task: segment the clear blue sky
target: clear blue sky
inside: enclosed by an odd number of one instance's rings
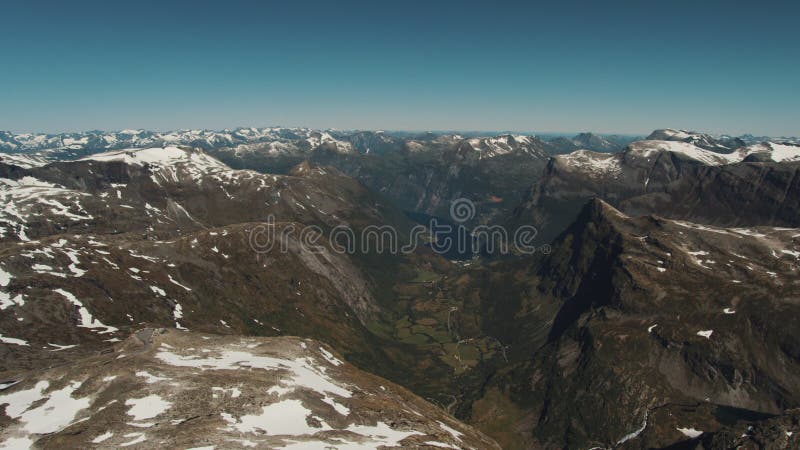
[[[0,17],[0,130],[49,132],[100,129],[144,128],[159,129],[282,125],[320,128],[581,131],[644,133],[658,127],[679,127],[713,132],[800,135],[800,2],[668,1],[515,3],[458,1],[280,1],[156,1],[17,1],[4,2]]]

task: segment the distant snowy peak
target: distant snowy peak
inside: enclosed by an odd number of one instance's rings
[[[187,163],[191,162],[197,164],[219,168],[227,168],[227,166],[215,159],[200,151],[189,148],[183,148],[176,146],[134,149],[127,149],[94,154],[78,160],[79,161],[118,161],[136,165],[143,165],[147,164],[156,165],[167,165]]]
[[[55,160],[72,160],[99,152],[136,148],[154,148],[168,146],[187,146],[209,150],[232,152],[236,154],[257,153],[279,156],[283,155],[302,156],[310,152],[319,151],[348,155],[353,154],[383,154],[398,151],[419,152],[452,150],[481,159],[510,154],[525,154],[540,158],[553,153],[565,154],[578,149],[587,149],[604,152],[614,152],[622,150],[623,145],[615,140],[591,133],[582,133],[570,138],[561,137],[544,142],[536,136],[508,134],[495,136],[467,137],[456,134],[425,133],[416,135],[369,131],[316,130],[307,128],[266,127],[262,128],[244,127],[230,130],[196,130],[186,129],[162,132],[140,129],[127,129],[113,132],[95,131],[56,134],[16,133],[0,131],[0,152],[11,155],[36,153],[35,157],[13,159],[10,155],[2,159],[22,167],[31,167]],[[713,135],[674,129],[661,129],[653,132],[645,140],[653,142],[672,142],[686,144],[708,151],[724,154],[740,150],[748,145],[757,146],[758,142],[772,142],[764,145],[790,145],[800,143],[796,138],[757,138],[745,135],[741,138]],[[709,158],[723,163],[730,158],[713,156]]]
[[[672,141],[689,143],[701,148],[708,150],[721,151],[728,151],[743,147],[747,144],[745,141],[739,138],[728,136],[715,136],[708,134],[682,130],[668,129],[660,129],[652,132],[645,140],[666,141]]]
[[[789,144],[778,144],[770,142],[740,148],[726,153],[708,150],[687,142],[677,141],[644,140],[632,143],[626,150],[627,155],[649,158],[660,152],[669,152],[684,156],[707,165],[720,165],[737,163],[743,161],[752,155],[762,155],[761,161],[788,162],[800,161],[800,146]]]
[[[92,131],[79,133],[52,134],[33,134],[29,133],[17,134],[6,132],[0,132],[0,151],[9,152],[74,149],[86,149],[96,151],[129,148],[153,147],[165,144],[187,145],[207,149],[232,146],[248,143],[279,141],[297,141],[306,140],[312,147],[327,143],[334,143],[344,149],[348,147],[347,143],[334,139],[329,133],[303,128],[282,128],[278,127],[252,128],[216,131],[206,130],[179,130],[164,132],[157,132],[145,130],[124,130],[113,132]]]
[[[294,132],[291,136],[285,137],[274,137],[271,139],[255,139],[249,142],[238,144],[227,149],[238,155],[251,153],[260,154],[265,154],[274,156],[283,155],[301,155],[316,150],[321,150],[344,154],[352,154],[357,152],[354,146],[349,142],[337,139],[328,132],[320,132],[312,131],[304,135],[300,135]]]
[[[682,141],[690,138],[697,134],[689,131],[671,129],[667,128],[668,129],[662,129],[654,130],[645,140],[661,140]]]
[[[52,162],[45,154],[31,153],[21,154],[23,153],[12,154],[4,153],[0,153],[0,163],[12,165],[28,169],[35,167],[40,167]]]
[[[700,162],[707,165],[717,165],[728,164],[741,161],[743,159],[738,152],[724,153],[715,152],[702,148],[690,143],[678,140],[673,141],[669,140],[644,140],[635,142],[629,145],[625,152],[626,155],[635,157],[650,158],[662,152],[669,152],[683,156]]]
[[[360,131],[348,132],[330,131],[329,133],[338,140],[347,142],[352,145],[353,149],[359,153],[364,154],[382,154],[402,150],[404,146],[404,139],[391,136],[382,131]]]
[[[171,146],[139,149],[127,149],[95,154],[77,160],[77,162],[93,161],[108,162],[122,162],[129,165],[146,166],[152,170],[154,182],[159,183],[163,181],[172,182],[187,177],[199,182],[205,176],[234,171],[229,166],[210,156],[201,150],[183,147]]]
[[[473,138],[462,141],[461,147],[467,146],[479,152],[481,157],[493,157],[517,152],[537,156],[546,157],[542,143],[536,137],[523,135],[512,135],[508,134],[491,137]]]
[[[800,145],[800,137],[794,136],[796,137],[779,136],[772,137],[766,136],[755,136],[751,134],[745,134],[738,137],[749,145],[761,143],[766,142],[773,142],[777,143],[786,144]]]
[[[321,132],[313,131],[308,136],[303,139],[312,150],[320,147],[324,147],[327,149],[333,150],[339,153],[354,153],[355,151],[351,143],[335,139],[329,132]]]
[[[596,152],[588,150],[578,150],[569,154],[554,156],[554,163],[558,165],[563,169],[569,171],[576,171],[585,173],[591,176],[618,176],[622,171],[619,154],[615,154]]]
[[[91,131],[82,133],[48,134],[16,134],[0,131],[0,152],[10,153],[33,152],[60,152],[56,159],[69,159],[97,152],[135,148],[150,148],[171,145],[182,145],[206,149],[230,149],[237,153],[262,152],[273,154],[300,154],[316,150],[330,151],[342,154],[354,154],[385,153],[406,148],[412,151],[447,145],[458,145],[464,141],[484,157],[490,157],[517,151],[535,154],[544,154],[541,141],[532,136],[512,135],[467,139],[457,134],[433,135],[421,140],[399,138],[383,132],[361,131],[323,131],[304,128],[284,128],[278,127],[256,128],[251,127],[220,131],[202,130],[179,130],[164,132],[128,129],[114,132]]]

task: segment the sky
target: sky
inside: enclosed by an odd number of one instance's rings
[[[800,2],[678,1],[505,2],[499,1],[213,1],[29,1],[5,1],[0,16],[0,130],[19,132],[52,132],[138,128],[165,130],[184,128],[220,129],[241,126],[304,126],[315,128],[409,130],[503,130],[553,132],[587,131],[638,134],[667,127],[728,134],[800,135],[800,34],[797,30]]]

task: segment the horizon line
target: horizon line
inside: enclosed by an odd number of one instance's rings
[[[738,134],[728,133],[718,133],[669,127],[656,128],[648,132],[616,132],[587,130],[557,131],[507,130],[499,129],[495,130],[485,129],[401,129],[379,128],[342,128],[332,127],[320,128],[304,126],[266,125],[268,126],[243,126],[216,128],[200,128],[182,127],[161,129],[157,128],[90,129],[63,131],[17,131],[10,129],[0,131],[17,135],[24,134],[43,135],[82,134],[99,132],[104,133],[120,133],[126,131],[148,132],[163,133],[185,131],[207,131],[214,132],[235,131],[243,129],[299,129],[324,132],[334,131],[345,132],[422,133],[449,135],[468,133],[476,134],[485,133],[487,137],[507,134],[532,135],[575,135],[586,133],[608,136],[621,136],[630,137],[647,136],[657,130],[671,130],[705,134],[713,136],[722,136],[737,137],[747,135],[753,136],[786,138],[791,137],[800,137],[795,135],[773,135],[748,132]]]

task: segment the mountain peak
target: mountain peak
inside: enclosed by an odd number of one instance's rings
[[[690,143],[700,148],[718,152],[729,152],[745,146],[746,142],[739,138],[727,136],[715,136],[710,134],[691,131],[671,129],[670,128],[654,130],[645,140],[670,141],[674,141]]]
[[[183,146],[170,145],[162,147],[142,148],[127,149],[95,154],[79,159],[79,161],[122,162],[131,165],[148,165],[160,167],[189,164],[195,165],[208,170],[231,170],[228,166],[199,149]]]
[[[682,140],[688,138],[697,133],[669,128],[665,128],[663,129],[657,129],[650,133],[645,139],[648,140]]]

